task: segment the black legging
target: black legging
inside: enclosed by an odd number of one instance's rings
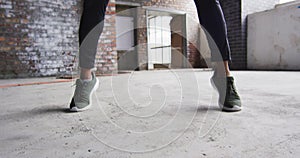
[[[80,23],[79,35],[80,49],[79,62],[79,66],[83,68],[93,68],[95,61],[95,57],[97,50],[98,41],[101,34],[103,30],[104,23],[104,19],[107,5],[109,0],[84,0],[83,12]],[[199,18],[201,25],[205,28],[212,38],[214,42],[209,40],[209,44],[212,51],[212,61],[231,61],[230,53],[230,49],[228,41],[226,24],[222,9],[220,5],[219,0],[194,0],[197,8]],[[213,49],[216,43],[217,49]],[[220,51],[221,57],[219,54]]]
[[[212,61],[231,61],[230,50],[227,33],[227,29],[226,22],[224,16],[219,0],[194,0],[195,3],[197,8],[199,20],[201,25],[202,25],[209,34],[213,40],[208,39],[209,44],[212,52],[211,51],[212,57]],[[214,48],[216,44],[217,48]]]

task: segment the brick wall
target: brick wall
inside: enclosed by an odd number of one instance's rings
[[[27,77],[53,76],[58,75],[72,75],[76,70],[78,63],[76,57],[78,53],[78,31],[82,2],[81,0],[54,0],[50,1],[46,0],[0,0],[0,60],[0,78]],[[109,15],[115,14],[115,9],[114,0],[111,0],[107,10],[107,14],[106,23],[98,52],[95,66],[98,67],[98,73],[110,73],[115,71],[117,66],[116,57],[117,55],[115,47],[116,43],[115,36],[115,21],[114,17]]]
[[[25,77],[33,77],[63,75],[70,75],[75,73],[78,64],[77,60],[78,50],[78,31],[82,2],[81,0],[50,1],[44,0],[21,0],[17,1],[9,0],[0,0],[0,18],[1,22],[0,29],[0,78]],[[97,52],[95,65],[98,69],[98,73],[111,73],[117,71],[117,62],[115,20],[115,0],[111,0],[107,9],[107,13],[104,30],[99,42],[98,52]],[[152,0],[138,1],[140,0],[127,0],[127,2],[139,3],[143,6],[149,6],[186,11],[191,14],[196,15],[196,10],[193,1],[184,2],[180,0],[170,0],[166,1]],[[145,29],[139,31],[139,41],[142,45],[139,56],[139,63],[147,63],[147,55],[145,50],[146,36]],[[139,22],[145,22],[141,18]],[[195,32],[190,35],[197,35]],[[145,10],[140,10],[142,14]],[[145,15],[140,17],[145,19]]]
[[[78,29],[79,9],[79,1],[75,0],[54,1],[42,0],[0,0],[0,37],[1,41],[0,48],[0,78],[22,77],[43,76],[55,75],[58,73],[70,73],[75,65],[75,58],[78,48],[78,39],[76,33]]]
[[[229,44],[230,44],[232,60],[231,68],[240,69],[245,69],[246,63],[245,64],[246,53],[243,45],[242,38],[241,14],[241,0],[220,0],[225,17],[227,25],[228,31]]]
[[[23,77],[51,76],[59,74],[72,74],[77,67],[78,41],[78,26],[81,12],[82,0],[67,0],[61,1],[55,0],[51,1],[45,0],[0,0],[0,78]],[[279,1],[277,0],[271,0],[261,1],[255,0],[251,1],[231,0],[221,0],[225,16],[227,20],[229,39],[231,45],[233,62],[231,66],[234,69],[246,69],[246,16],[251,13],[271,8]],[[105,24],[104,31],[100,39],[95,65],[98,69],[98,73],[112,73],[117,71],[116,33],[115,26],[115,19],[114,15],[116,10],[115,4],[115,0],[111,0],[107,10],[107,14]],[[198,52],[189,48],[195,48],[191,45],[198,43],[198,30],[197,26],[198,20],[195,6],[193,0],[182,1],[182,0],[119,0],[117,1],[138,3],[142,6],[147,6],[177,10],[187,12],[190,19],[188,21],[188,58],[192,65],[197,67],[199,57]],[[145,29],[138,32],[138,42],[143,45],[139,51],[139,63],[143,63],[147,62],[147,57],[145,43],[147,43]],[[142,13],[146,10],[140,9],[141,16],[138,21],[145,26],[145,17]]]
[[[115,0],[110,0],[110,2],[107,7],[105,20],[103,32],[100,37],[99,41],[98,50],[96,55],[95,66],[97,69],[97,74],[105,74],[116,73],[117,71],[117,60],[116,39],[116,28],[115,23],[116,25],[115,17],[116,11]]]

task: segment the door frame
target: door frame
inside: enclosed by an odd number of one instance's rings
[[[146,10],[146,24],[147,28],[149,25],[149,21],[148,18],[150,10],[151,11],[158,12],[162,12],[167,13],[172,15],[176,15],[183,16],[183,20],[184,24],[182,29],[183,35],[181,36],[185,37],[183,39],[183,49],[182,47],[183,53],[183,61],[183,68],[186,68],[187,66],[187,60],[184,60],[188,58],[187,57],[187,22],[187,13],[182,11],[170,9],[164,8],[158,8],[143,6],[142,8]],[[149,30],[147,29],[147,51],[148,71],[149,69],[149,64],[150,66],[149,60],[149,56],[150,50],[148,42],[149,40]],[[171,55],[172,57],[172,54]]]
[[[135,56],[135,62],[134,64],[136,68],[137,66],[137,68],[134,69],[137,70],[139,63],[138,62],[138,54],[137,50],[138,51],[136,47],[134,47],[138,44],[137,41],[137,36],[138,36],[135,28],[137,28],[137,18],[136,11],[137,13],[136,9],[142,6],[140,5],[142,4],[130,2],[124,2],[116,1],[115,3],[116,5],[116,9],[119,6],[125,6],[131,9],[133,9],[131,10],[135,12],[133,14],[132,12],[133,22],[134,26],[133,27],[134,31],[133,29],[133,39],[134,45],[133,50],[132,50]],[[119,64],[118,66],[118,71],[125,71],[119,67]],[[116,13],[116,16],[118,16],[117,14],[119,13]]]

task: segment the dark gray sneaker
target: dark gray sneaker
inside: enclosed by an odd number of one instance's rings
[[[74,95],[70,104],[70,111],[75,112],[83,111],[89,109],[92,103],[91,104],[92,96],[93,92],[99,87],[99,81],[96,77],[94,73],[92,73],[92,80],[87,82],[80,79],[77,79],[76,82],[76,87]]]
[[[229,112],[236,112],[241,110],[242,108],[241,100],[235,86],[233,77],[228,77],[224,78],[218,77],[213,76],[211,79],[211,82],[214,87],[218,92],[219,96],[219,105],[222,110],[222,111]]]

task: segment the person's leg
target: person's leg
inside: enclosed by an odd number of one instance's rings
[[[80,78],[83,79],[91,79],[91,69],[94,68],[95,58],[99,38],[103,30],[104,23],[104,19],[107,5],[109,0],[84,0],[83,8],[83,12],[81,18],[79,32],[79,42],[80,46],[79,61],[80,71],[81,69]]]
[[[224,69],[224,65],[227,69],[228,67],[228,61],[231,61],[230,50],[227,34],[227,28],[225,19],[220,5],[219,0],[194,0],[197,8],[198,14],[199,19],[201,24],[205,29],[211,38],[213,40],[209,40],[209,44],[212,50],[212,61],[215,62],[214,65],[217,74],[220,75],[224,73],[229,72]],[[217,47],[214,46],[216,45]]]
[[[80,46],[79,55],[80,79],[76,79],[76,87],[75,92],[70,104],[70,111],[74,111],[74,112],[87,110],[91,105],[91,97],[93,92],[98,88],[99,82],[92,70],[94,68],[95,58],[97,50],[98,41],[101,34],[103,30],[104,24],[104,19],[107,5],[110,0],[84,0],[82,17],[81,18],[79,32],[79,42]]]
[[[208,39],[209,45],[211,49],[212,55],[212,60],[214,63],[214,75],[212,79],[213,84],[219,92],[219,103],[223,111],[237,111],[241,110],[241,103],[240,98],[238,94],[234,85],[234,80],[230,73],[229,64],[230,60],[231,62],[230,48],[227,35],[227,28],[226,23],[222,9],[219,0],[194,0],[197,8],[200,24],[204,27],[207,32],[207,36],[212,37]]]

